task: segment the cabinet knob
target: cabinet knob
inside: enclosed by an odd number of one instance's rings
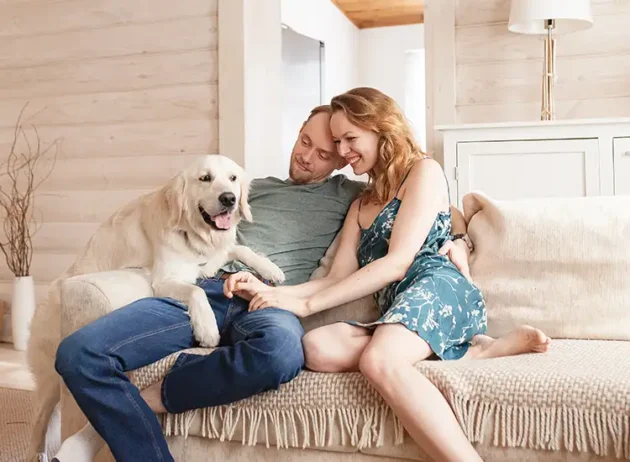
[[[630,156],[630,151],[626,151],[624,154],[624,156]]]

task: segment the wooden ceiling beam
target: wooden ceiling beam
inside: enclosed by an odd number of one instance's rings
[[[359,29],[366,28],[390,26],[424,23],[424,0],[331,0]]]

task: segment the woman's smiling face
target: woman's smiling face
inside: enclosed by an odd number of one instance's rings
[[[375,167],[378,159],[378,147],[379,135],[373,131],[363,129],[351,123],[342,111],[335,111],[330,120],[330,125],[333,138],[339,155],[345,159],[352,168],[355,175],[360,175],[368,172]]]

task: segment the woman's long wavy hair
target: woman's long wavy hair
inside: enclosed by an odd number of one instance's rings
[[[421,158],[424,154],[414,139],[411,127],[397,103],[391,98],[378,90],[368,87],[359,87],[334,97],[330,103],[333,113],[340,111],[344,113],[350,123],[365,130],[370,130],[378,134],[378,157],[376,166],[368,172],[369,180],[368,185],[362,195],[362,199],[368,202],[385,203],[392,198],[407,173],[417,159]]]

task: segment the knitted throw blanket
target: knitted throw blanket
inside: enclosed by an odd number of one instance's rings
[[[439,362],[426,360],[416,366],[447,398],[459,422],[470,441],[498,446],[558,451],[562,450],[586,452],[630,460],[630,342],[575,340],[555,340],[547,354],[531,354],[491,360]],[[164,434],[188,436],[189,432],[205,437],[223,440],[239,439],[245,444],[255,445],[259,441],[279,447],[324,447],[336,444],[364,448],[383,446],[386,425],[393,425],[395,445],[403,442],[404,430],[396,418],[388,419],[389,408],[360,373],[323,374],[304,371],[295,379],[278,390],[269,391],[231,405],[197,410],[175,415],[166,414],[163,419]],[[130,373],[133,382],[142,389],[164,376],[180,353],[176,353],[156,363]],[[207,355],[211,349],[191,349],[184,352]]]

